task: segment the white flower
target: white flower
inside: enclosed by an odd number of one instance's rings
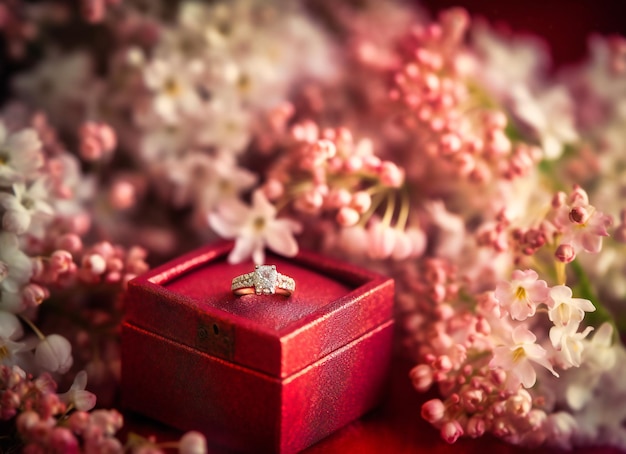
[[[589,395],[583,406],[574,414],[579,424],[576,433],[577,439],[590,444],[609,444],[619,446],[623,449],[626,448],[626,429],[623,423],[626,419],[626,383],[624,379],[626,375],[626,349],[617,341],[612,347],[616,360],[611,368],[602,372],[595,382],[580,383],[581,388],[585,387]]]
[[[191,122],[187,121],[174,124],[168,124],[165,122],[153,112],[149,112],[144,115],[141,112],[136,115],[135,120],[138,125],[143,131],[138,139],[138,146],[140,157],[148,165],[160,162],[165,159],[171,158],[176,159],[180,154],[193,146],[197,135],[202,133],[200,126]],[[197,145],[204,145],[200,143]]]
[[[23,181],[34,174],[43,164],[43,156],[41,153],[41,143],[36,132],[31,129],[25,129],[15,133],[9,133],[5,125],[0,121],[0,186],[9,185],[13,183]]]
[[[31,225],[32,218],[38,218],[50,216],[54,213],[53,209],[45,200],[48,196],[48,191],[45,186],[44,178],[40,178],[27,188],[22,184],[13,184],[13,190],[14,194],[4,193],[0,193],[0,205],[6,210],[2,219],[2,225],[7,231],[19,234],[25,233]]]
[[[57,334],[52,334],[43,339],[36,348],[35,353],[35,362],[44,369],[50,372],[56,372],[63,373],[67,372],[73,363],[73,358],[71,352],[71,345],[65,337]]]
[[[584,319],[585,312],[591,312],[595,311],[595,306],[589,300],[578,298],[572,298],[572,290],[568,287],[564,285],[559,285],[549,289],[549,298],[548,302],[549,312],[549,319],[557,326],[566,326],[572,322],[577,327],[579,323]]]
[[[12,339],[14,340],[22,337],[23,333],[23,329],[21,324],[18,318],[14,314],[4,311],[0,311],[0,338],[8,339]]]
[[[589,56],[589,60],[582,69],[579,77],[583,79],[595,95],[611,105],[624,99],[626,92],[626,78],[622,77],[612,69],[611,61],[613,52],[611,50],[612,43],[610,37],[597,35],[592,37],[588,40]]]
[[[560,325],[552,327],[549,334],[552,344],[559,354],[557,357],[563,368],[567,368],[572,366],[579,367],[581,363],[582,355],[584,348],[583,340],[593,329],[593,327],[587,327],[583,332],[577,333],[578,323],[570,323],[566,325]]]
[[[69,390],[65,393],[59,395],[60,400],[80,411],[88,411],[95,407],[96,402],[96,398],[95,394],[85,390],[87,382],[87,375],[86,371],[82,370],[76,376]]]
[[[579,411],[589,404],[593,397],[599,382],[604,374],[614,368],[618,355],[623,347],[618,344],[613,345],[613,327],[608,323],[604,323],[598,329],[591,340],[582,340],[584,347],[582,354],[582,361],[579,369],[566,373],[565,377],[565,387],[564,396],[567,403],[573,410]]]
[[[58,123],[74,127],[84,119],[85,107],[94,102],[100,93],[95,84],[96,80],[93,76],[91,56],[86,52],[63,53],[53,51],[44,58],[38,66],[28,71],[23,71],[13,80],[16,91],[33,105],[39,107]]]
[[[555,87],[537,97],[533,97],[526,87],[517,87],[513,92],[514,112],[519,119],[526,125],[532,128],[540,142],[546,159],[554,160],[560,157],[565,145],[579,140],[575,127],[573,114],[574,110],[572,100],[564,87]]]
[[[209,142],[218,149],[235,153],[239,153],[243,152],[250,142],[251,136],[251,119],[250,110],[244,108],[238,103],[236,99],[220,97],[212,102],[210,113],[210,120],[203,125],[203,129],[198,134],[198,140],[205,143]]]
[[[54,197],[50,202],[56,215],[69,217],[85,212],[84,205],[93,200],[96,192],[96,179],[94,175],[86,175],[82,173],[78,159],[69,153],[65,153],[50,159],[50,164],[53,164],[59,173],[59,180],[62,181],[63,188],[63,192],[67,193],[70,197]]]
[[[246,206],[238,200],[234,200],[227,204],[221,204],[218,208],[216,213],[211,213],[208,218],[210,226],[221,236],[227,238],[236,238],[235,246],[228,259],[230,263],[240,263],[251,256],[256,264],[263,264],[265,258],[264,247],[268,247],[276,253],[287,256],[295,256],[298,251],[298,245],[293,235],[300,232],[301,228],[299,224],[289,219],[276,219],[276,209],[266,198],[261,189],[254,192],[251,207]]]
[[[18,318],[10,312],[0,311],[0,363],[9,366],[16,364],[17,360],[16,354],[25,349],[25,344],[14,342],[15,340],[20,339],[23,335],[23,328]]]
[[[199,185],[198,189],[200,200],[200,206],[207,211],[214,209],[221,200],[225,202],[235,199],[240,193],[249,189],[255,185],[257,181],[256,175],[244,168],[238,166],[233,155],[226,153],[220,153],[212,160],[212,174],[208,180]]]
[[[167,123],[177,123],[180,119],[181,114],[188,114],[193,112],[201,106],[201,99],[196,89],[195,81],[199,73],[199,68],[188,65],[176,58],[172,58],[168,61],[161,59],[154,60],[144,69],[144,80],[146,85],[153,93],[153,108]]]
[[[466,243],[467,234],[464,221],[462,217],[447,210],[443,201],[439,200],[426,202],[425,208],[432,222],[437,229],[437,233],[435,236],[437,240],[434,246],[434,255],[446,258],[455,259],[460,255],[463,248]]]
[[[547,442],[553,446],[557,446],[562,449],[571,449],[572,445],[572,437],[578,430],[578,424],[572,415],[566,412],[556,412],[548,415],[543,427],[547,434]]]
[[[249,171],[238,166],[234,156],[228,153],[218,153],[215,157],[199,152],[192,152],[175,161],[169,162],[166,170],[168,178],[173,182],[175,188],[173,197],[175,205],[182,205],[194,199],[205,213],[213,210],[220,202],[225,204],[237,198],[240,193],[251,188],[257,181],[256,175]]]
[[[591,340],[586,342],[586,346],[583,355],[585,365],[593,369],[602,371],[611,369],[615,364],[617,355],[616,350],[613,346],[613,326],[609,323],[605,322],[596,330]]]
[[[32,271],[32,265],[30,260],[19,248],[19,244],[17,236],[11,233],[3,232],[0,235],[0,262],[3,270],[2,274],[3,278],[0,281],[0,308],[14,312],[19,310],[21,305],[21,289],[23,285],[27,283],[30,278]]]
[[[518,378],[525,388],[530,388],[535,384],[537,375],[531,361],[544,367],[558,377],[558,375],[554,370],[547,358],[547,353],[545,349],[536,343],[536,336],[523,325],[519,325],[512,331],[512,344],[494,347],[494,355],[489,364],[491,368],[500,368],[511,373]]]
[[[491,92],[502,98],[506,98],[511,92],[511,87],[532,85],[535,81],[544,71],[549,60],[545,44],[540,40],[535,38],[515,36],[511,37],[497,33],[483,22],[472,21],[474,24],[471,33],[473,47],[479,55],[479,59],[474,68],[477,73],[478,77],[482,79]]]

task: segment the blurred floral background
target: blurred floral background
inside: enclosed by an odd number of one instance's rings
[[[414,410],[439,430],[445,442],[490,434],[516,445],[569,447],[604,443],[626,449],[626,352],[619,338],[626,328],[626,204],[626,43],[623,17],[615,4],[555,1],[534,10],[527,2],[501,7],[484,0],[455,8],[454,2],[294,1],[235,0],[231,1],[85,0],[78,2],[4,0],[0,5],[1,60],[0,163],[0,416],[7,434],[1,443],[30,452],[156,452],[170,448],[186,453],[207,451],[203,435],[190,431],[177,442],[117,434],[125,422],[116,408],[120,370],[118,329],[123,313],[123,291],[128,281],[152,266],[221,237],[236,241],[229,260],[263,262],[266,248],[289,257],[308,247],[395,277],[399,351],[415,364],[408,378],[418,393],[435,388],[439,395]]]

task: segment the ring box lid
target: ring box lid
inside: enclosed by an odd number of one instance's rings
[[[392,318],[393,304],[393,279],[310,252],[302,251],[291,260],[268,254],[266,264],[275,264],[279,273],[292,277],[296,283],[295,292],[289,297],[278,295],[233,295],[230,288],[232,277],[253,271],[254,267],[250,262],[233,265],[227,263],[226,259],[233,246],[232,241],[204,247],[156,268],[129,282],[125,318],[127,322],[180,343],[233,363],[276,377],[284,378],[315,362]]]

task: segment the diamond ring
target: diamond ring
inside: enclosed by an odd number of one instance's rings
[[[263,295],[278,294],[286,296],[290,296],[295,289],[295,282],[293,278],[278,273],[275,265],[256,265],[253,272],[243,274],[232,279],[231,289],[235,295],[243,295],[255,293],[258,295]]]

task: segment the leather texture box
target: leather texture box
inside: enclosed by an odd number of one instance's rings
[[[232,265],[225,261],[233,243],[218,243],[193,252],[144,274],[129,283],[125,319],[122,328],[122,401],[125,407],[183,430],[199,430],[206,435],[210,443],[238,452],[295,452],[305,448],[362,415],[377,404],[384,392],[390,363],[393,328],[393,280],[362,269],[308,252],[302,252],[291,260],[269,254],[265,263],[276,265],[279,273],[295,278],[296,290],[290,297],[278,295],[233,295],[230,288],[232,277],[253,271],[252,263]]]

